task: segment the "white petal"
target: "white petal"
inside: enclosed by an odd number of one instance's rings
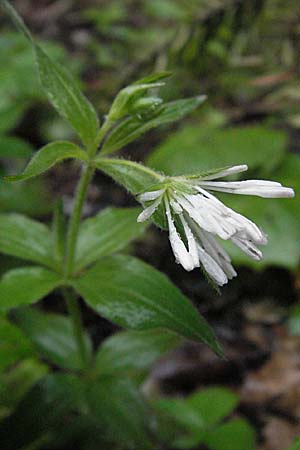
[[[222,286],[228,282],[228,278],[224,272],[214,259],[199,245],[198,248],[200,261],[203,266],[205,270],[211,277],[219,286]]]
[[[193,260],[191,256],[187,250],[176,229],[175,225],[172,218],[168,202],[166,200],[166,213],[168,222],[169,230],[169,238],[172,249],[177,263],[181,264],[185,270],[189,271],[193,270],[195,266]]]
[[[248,170],[248,166],[246,165],[237,165],[220,171],[210,175],[205,176],[200,180],[212,180],[228,176],[234,174],[246,171]]]
[[[194,267],[199,267],[199,258],[196,240],[190,228],[187,223],[182,214],[181,213],[180,217],[188,243],[189,253],[190,254],[194,264]]]
[[[261,251],[257,248],[253,242],[246,237],[242,235],[237,234],[237,235],[231,238],[232,242],[236,245],[246,254],[252,258],[257,261],[261,260],[263,256]]]
[[[142,211],[137,218],[137,222],[143,222],[147,220],[151,217],[158,207],[161,202],[161,197],[160,197],[149,206]]]
[[[230,257],[213,236],[207,232],[203,230],[197,230],[202,243],[203,247],[208,254],[216,261],[225,273],[229,279],[234,278],[237,274],[231,263]]]
[[[295,196],[294,192],[292,188],[283,187],[280,183],[264,180],[246,180],[248,181],[234,182],[218,182],[200,181],[199,184],[207,189],[222,192],[238,194],[245,195],[254,195],[259,196],[265,198],[290,198]]]
[[[170,204],[175,214],[181,214],[183,211],[181,207],[178,202],[174,201],[176,200],[172,200],[171,199]]]
[[[149,191],[139,195],[138,197],[139,201],[144,202],[150,201],[154,200],[164,193],[164,189],[159,189],[161,190]]]

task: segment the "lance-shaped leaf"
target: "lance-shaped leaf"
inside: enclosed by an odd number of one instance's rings
[[[49,314],[41,313],[35,309],[31,308],[23,308],[17,310],[14,314],[14,320],[27,337],[32,341],[43,356],[47,357],[50,361],[59,366],[68,369],[80,369],[82,364],[74,334],[73,326],[69,317],[57,314]],[[91,355],[91,343],[87,335],[84,335],[86,349]]]
[[[156,185],[164,179],[162,175],[141,164],[129,160],[112,158],[105,158],[99,157],[95,159],[96,167],[100,169],[115,180],[117,182],[123,186],[130,192],[135,195],[154,185]]]
[[[8,271],[0,280],[0,312],[8,311],[9,309],[38,301],[49,293],[61,284],[61,279],[59,275],[52,272],[41,267],[24,267]]]
[[[106,258],[95,265],[80,278],[73,280],[73,286],[91,307],[106,318],[121,326],[138,330],[146,330],[158,328],[165,328],[175,332],[189,339],[203,341],[212,347],[217,353],[221,353],[219,345],[213,332],[203,317],[199,315],[187,298],[161,273],[150,266],[135,258],[123,255],[119,255]]]
[[[63,67],[53,62],[39,46],[35,45],[35,53],[38,66],[41,83],[46,93],[49,100],[56,109],[73,127],[77,132],[85,145],[90,145],[95,140],[98,129],[98,117],[92,105],[83,94],[70,73]]]
[[[176,100],[162,105],[154,109],[153,113],[145,114],[139,114],[131,116],[123,121],[115,127],[106,140],[102,148],[102,154],[107,154],[116,151],[139,137],[148,131],[158,126],[174,122],[182,118],[197,108],[205,100],[206,96],[198,96],[192,98]]]
[[[65,159],[70,158],[76,158],[84,161],[87,160],[87,154],[77,146],[71,142],[65,141],[58,141],[47,145],[37,152],[30,161],[23,173],[19,175],[10,176],[4,177],[8,181],[22,181],[30,178],[39,175],[52,167],[57,163]]]
[[[149,422],[149,411],[141,395],[135,385],[129,379],[119,379],[107,377],[101,379],[99,383],[89,385],[89,407],[94,417],[98,419],[103,427],[103,431],[106,437],[123,448],[150,450],[154,450],[158,447],[151,443],[147,426]]]
[[[43,224],[28,218],[22,215],[11,213],[13,214],[0,214],[0,252],[23,259],[28,260],[42,264],[55,269],[57,265],[53,257],[52,238],[50,230]]]
[[[92,105],[83,94],[76,81],[68,71],[60,65],[53,62],[41,48],[34,41],[29,30],[22,19],[14,8],[6,0],[2,0],[2,4],[19,30],[22,31],[33,47],[38,67],[39,74],[42,86],[49,100],[57,111],[67,120],[78,134],[85,145],[89,145],[93,143],[97,134],[99,124],[97,115]]]
[[[181,338],[176,334],[160,330],[149,330],[147,331],[129,331],[117,333],[111,337],[105,340],[101,346],[96,358],[96,366],[101,375],[120,376],[131,374],[138,374],[150,368],[159,357],[176,347],[181,343]]]
[[[141,236],[145,229],[145,224],[141,224],[137,223],[137,217],[140,211],[140,208],[107,208],[95,217],[88,219],[82,223],[79,233],[77,243],[75,269],[79,270],[102,257],[119,251],[126,247],[131,241]]]

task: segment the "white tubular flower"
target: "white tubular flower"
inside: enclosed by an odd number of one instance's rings
[[[239,214],[226,206],[208,191],[215,191],[246,195],[254,195],[267,198],[290,198],[294,196],[294,191],[276,182],[261,180],[253,180],[234,182],[213,181],[213,180],[247,170],[246,164],[228,168],[200,177],[166,177],[161,189],[147,192],[139,196],[139,200],[147,205],[137,220],[144,221],[150,218],[161,204],[164,206],[169,230],[169,238],[176,262],[182,265],[186,271],[190,271],[197,267],[202,267],[212,280],[221,287],[237,275],[233,267],[229,256],[221,246],[217,239],[230,240],[246,254],[256,260],[262,259],[262,253],[257,246],[267,244],[267,238],[264,232],[256,225],[247,218]]]

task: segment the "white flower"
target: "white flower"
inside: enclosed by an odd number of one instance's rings
[[[262,253],[257,246],[267,244],[267,237],[263,231],[247,218],[237,213],[223,204],[213,195],[208,191],[215,191],[246,195],[254,195],[267,198],[289,198],[294,196],[294,189],[287,188],[276,182],[261,180],[253,180],[234,182],[212,181],[218,178],[247,170],[247,165],[240,165],[221,170],[215,173],[201,177],[181,177],[167,178],[160,189],[143,193],[139,196],[139,200],[148,205],[139,216],[137,220],[141,222],[150,218],[161,204],[164,204],[169,231],[169,239],[177,263],[181,264],[185,270],[190,271],[201,266],[214,282],[221,286],[225,284],[236,275],[229,256],[221,246],[217,239],[230,240],[244,252],[255,260],[261,260]]]

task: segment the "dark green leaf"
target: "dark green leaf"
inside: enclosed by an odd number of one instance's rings
[[[45,314],[31,308],[23,308],[17,310],[14,314],[14,320],[24,333],[35,345],[41,353],[45,357],[58,366],[68,369],[80,369],[82,365],[80,357],[78,353],[78,349],[74,334],[73,326],[69,317],[56,314]],[[85,343],[87,351],[91,354],[91,343],[85,334]]]
[[[151,129],[161,125],[164,125],[181,119],[199,106],[205,100],[205,96],[192,97],[194,98],[176,100],[158,107],[154,111],[154,115],[149,117],[146,114],[145,117],[136,115],[129,117],[115,127],[106,140],[102,148],[102,154],[106,154],[111,153],[123,147]]]
[[[96,167],[100,169],[133,194],[137,194],[154,185],[162,181],[163,177],[158,173],[141,164],[127,160],[97,157],[95,161]]]
[[[68,418],[71,412],[76,410],[82,401],[82,393],[83,389],[81,381],[76,377],[72,375],[62,374],[53,374],[47,376],[42,380],[32,389],[28,393],[25,397],[18,405],[15,411],[8,417],[0,423],[0,441],[3,449],[23,450],[40,439],[42,445],[37,448],[44,448],[43,443],[48,442],[55,428],[62,423],[68,423]]]
[[[154,445],[152,445],[147,431],[147,423],[149,420],[149,412],[142,398],[134,384],[125,379],[103,378],[99,384],[95,384],[90,387],[90,408],[94,414],[99,420],[104,429],[104,433],[114,442],[118,444],[121,448],[128,448],[138,450],[142,449],[145,450],[155,449]]]
[[[82,223],[79,233],[77,244],[75,269],[79,270],[102,257],[119,251],[126,247],[132,240],[141,236],[145,229],[145,225],[137,223],[137,217],[140,211],[139,208],[107,208],[95,217],[88,219]]]
[[[33,148],[25,141],[17,137],[13,137],[1,136],[0,139],[0,158],[4,157],[9,158],[27,158],[31,156],[33,152]]]
[[[101,346],[96,359],[96,364],[97,368],[102,375],[118,376],[132,374],[150,369],[156,360],[163,354],[169,351],[180,344],[181,340],[178,335],[164,331],[158,330],[143,331],[145,332],[133,331],[120,332],[105,340]]]
[[[0,279],[0,312],[6,311],[12,308],[23,305],[35,302],[47,295],[47,294],[60,285],[61,281],[60,276],[41,267],[23,267],[25,268],[20,268],[9,271]]]
[[[215,430],[208,435],[205,439],[206,445],[212,450],[253,450],[255,446],[255,432],[248,422],[242,419],[235,419],[231,421],[220,426]]]
[[[73,281],[74,286],[90,306],[106,318],[122,326],[138,330],[146,330],[156,328],[166,328],[190,339],[203,341],[212,347],[220,355],[221,350],[212,330],[207,323],[197,312],[185,296],[169,281],[167,277],[150,266],[133,257],[120,255],[109,257],[93,266],[83,277]]]
[[[263,126],[253,126],[219,129],[212,127],[202,127],[198,125],[189,125],[175,133],[155,149],[148,159],[147,164],[157,170],[160,170],[169,175],[177,175],[181,174],[203,172],[214,167],[231,166],[241,164],[248,164],[249,168],[254,169],[261,166],[265,171],[271,171],[279,164],[283,156],[286,145],[286,135],[283,131],[269,129]]]
[[[19,175],[10,176],[4,177],[8,181],[22,181],[35,176],[39,175],[49,169],[57,163],[65,159],[70,158],[76,158],[82,160],[87,160],[87,154],[77,146],[71,142],[65,141],[56,141],[58,142],[51,143],[47,145],[37,152],[30,161],[23,173]]]
[[[43,224],[18,214],[0,214],[0,252],[27,260],[33,261],[50,267],[55,269],[57,265],[53,257],[52,238],[50,230]]]
[[[34,352],[31,343],[26,339],[18,328],[3,317],[0,317],[0,372],[16,362],[22,359],[30,357],[34,355]]]
[[[46,365],[34,359],[25,359],[15,366],[12,367],[4,373],[0,375],[0,417],[6,416],[10,413],[29,390],[43,377],[47,374],[48,370]],[[24,336],[21,334],[21,340],[24,340]]]

